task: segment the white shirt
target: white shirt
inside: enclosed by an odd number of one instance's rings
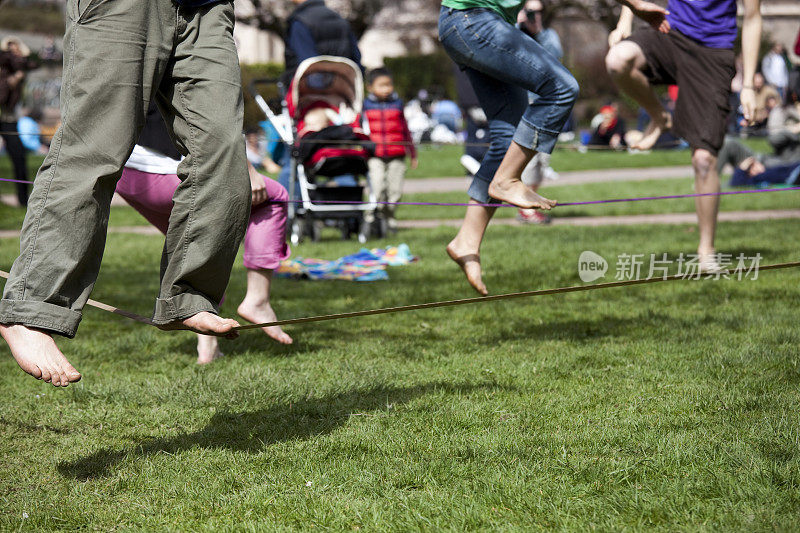
[[[768,84],[772,85],[780,89],[785,89],[788,85],[788,72],[786,63],[782,56],[773,52],[769,52],[762,60],[762,71],[764,78]]]
[[[180,162],[161,153],[142,146],[136,145],[130,157],[126,163],[125,167],[144,172],[155,174],[177,174],[177,168]]]

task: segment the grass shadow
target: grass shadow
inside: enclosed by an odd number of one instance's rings
[[[351,416],[391,410],[396,405],[406,403],[417,397],[439,391],[449,393],[464,394],[475,390],[501,387],[495,383],[472,384],[454,384],[437,382],[408,387],[377,387],[353,390],[318,398],[311,398],[280,404],[269,408],[246,412],[217,412],[205,427],[195,432],[167,438],[145,439],[123,450],[104,449],[74,461],[60,463],[57,468],[63,476],[83,480],[106,476],[112,468],[129,456],[144,457],[160,453],[172,454],[195,448],[223,449],[256,453],[275,443],[296,440],[305,440],[330,433],[346,423]]]

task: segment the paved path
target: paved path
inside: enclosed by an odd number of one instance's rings
[[[659,214],[616,216],[570,217],[554,217],[552,226],[602,226],[625,225],[671,225],[696,224],[696,215],[692,213],[674,213],[672,214]],[[783,219],[800,219],[800,209],[781,210],[737,211],[720,212],[719,221],[753,221]],[[459,227],[462,219],[434,219],[432,220],[408,220],[399,222],[400,228],[433,228],[441,226]],[[151,226],[122,226],[109,228],[109,233],[119,234],[162,235],[157,229]],[[494,219],[492,225],[522,226],[523,224],[512,218],[504,219]],[[19,238],[19,230],[0,230],[0,238]]]
[[[671,167],[631,168],[566,172],[560,172],[560,179],[546,182],[547,185],[557,186],[607,182],[628,181],[643,181],[692,177],[692,166],[673,166]],[[443,178],[432,178],[406,179],[404,185],[404,193],[449,192],[466,192],[472,179],[464,177],[445,177]]]

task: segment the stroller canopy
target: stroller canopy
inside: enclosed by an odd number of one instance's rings
[[[361,114],[363,105],[363,78],[360,68],[352,61],[346,58],[330,56],[317,56],[303,61],[299,66],[293,78],[286,100],[288,111],[293,120],[302,119],[308,109],[323,102],[338,111],[343,123],[348,124],[355,122]]]

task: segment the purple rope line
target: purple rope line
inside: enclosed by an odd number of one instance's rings
[[[0,181],[6,182],[19,183],[29,184],[33,184],[33,182],[31,181],[19,180],[3,178],[0,178]]]
[[[800,187],[790,187],[788,188],[778,188],[735,191],[728,191],[716,193],[700,193],[677,195],[642,197],[609,199],[590,201],[557,203],[556,207],[576,206],[656,200],[660,200],[731,195],[789,191],[800,190]],[[428,206],[461,207],[475,206],[490,207],[517,207],[510,204],[490,203],[458,203],[436,202],[386,202],[382,201],[366,202],[327,200],[316,200],[309,203],[316,204],[349,205],[364,205],[370,203],[381,205],[412,206]],[[286,200],[284,201],[274,201],[271,203],[303,203],[303,200]]]

